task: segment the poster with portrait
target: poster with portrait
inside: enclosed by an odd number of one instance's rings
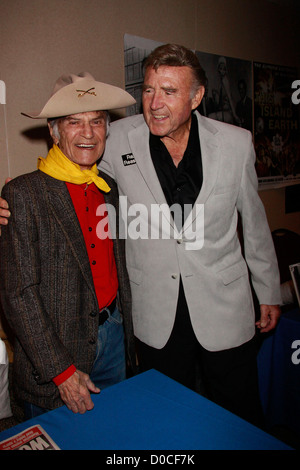
[[[207,80],[207,85],[205,95],[200,105],[198,110],[201,114],[211,118],[241,127],[253,131],[253,111],[252,88],[252,62],[225,56],[218,55],[195,51],[201,65],[206,72]]]
[[[298,77],[296,68],[253,62],[254,99],[254,140],[257,159],[256,166],[260,187],[273,187],[286,186],[300,181],[300,147],[299,108],[292,101],[292,83]]]
[[[126,109],[126,115],[129,116],[142,113],[142,95],[143,73],[143,63],[147,56],[157,47],[163,43],[136,36],[125,34],[124,37],[124,55],[125,77],[125,90],[135,98],[136,104]]]

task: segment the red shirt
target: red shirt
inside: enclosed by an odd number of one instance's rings
[[[116,298],[118,287],[117,273],[113,249],[113,241],[104,233],[96,233],[103,230],[108,231],[108,227],[105,221],[109,222],[103,194],[98,189],[94,183],[87,186],[86,184],[80,185],[66,183],[68,189],[80,224],[85,241],[93,278],[99,309],[100,310],[109,305]],[[96,215],[97,209],[102,204],[102,216]]]
[[[116,298],[118,287],[118,282],[117,273],[113,249],[113,240],[106,235],[109,233],[108,224],[108,216],[103,195],[98,189],[94,183],[87,185],[78,185],[70,183],[66,183],[79,221],[84,238],[90,263],[99,309],[100,310],[109,305]],[[63,382],[75,372],[76,368],[73,365],[53,379],[57,386]],[[98,209],[101,204],[101,215],[96,215]]]

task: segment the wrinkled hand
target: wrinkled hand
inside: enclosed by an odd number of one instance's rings
[[[10,213],[7,201],[0,197],[0,236],[1,234],[1,225],[7,225],[9,216],[10,216]],[[5,180],[5,184],[9,182],[13,178],[8,178]]]
[[[274,329],[277,324],[279,320],[281,311],[280,312],[280,307],[277,305],[266,305],[262,304],[260,307],[261,315],[260,319],[256,324],[257,328],[259,328],[261,333],[269,332],[270,330]]]
[[[61,398],[69,409],[73,412],[82,414],[89,410],[93,409],[94,405],[90,396],[90,392],[99,393],[100,389],[96,387],[88,375],[78,370],[64,382],[58,386]]]

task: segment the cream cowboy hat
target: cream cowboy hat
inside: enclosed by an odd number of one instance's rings
[[[39,113],[21,113],[34,119],[44,119],[53,118],[91,111],[106,110],[111,110],[130,106],[136,103],[135,99],[128,93],[120,88],[111,85],[96,81],[89,73],[85,72],[76,75],[63,75],[57,80],[51,96],[43,108]]]

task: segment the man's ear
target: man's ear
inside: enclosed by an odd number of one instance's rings
[[[193,110],[197,108],[200,104],[205,93],[205,88],[204,86],[200,86],[197,91],[195,95],[192,100],[192,108]]]
[[[49,124],[51,123],[48,123],[48,127],[50,135],[53,141],[53,130],[51,125]]]
[[[50,124],[51,123],[48,123],[48,127],[50,135],[52,139],[53,143],[57,145],[59,140],[55,134],[53,128]]]

